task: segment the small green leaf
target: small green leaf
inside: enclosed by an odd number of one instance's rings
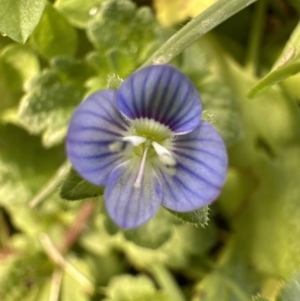
[[[97,186],[86,181],[79,176],[77,172],[73,169],[72,168],[63,183],[60,192],[60,196],[64,199],[72,201],[75,200],[81,200],[83,199],[96,197],[102,195],[104,190],[103,187]]]
[[[300,62],[295,62],[282,67],[279,67],[273,71],[272,71],[252,87],[248,93],[248,97],[250,98],[254,98],[258,96],[264,92],[268,89],[273,85],[283,80],[300,72]]]
[[[4,72],[4,76],[7,84],[10,89],[15,92],[19,92],[23,90],[26,82],[35,76],[39,74],[40,70],[40,65],[37,57],[33,50],[29,46],[25,45],[10,44],[3,49],[1,53],[0,60]]]
[[[86,1],[78,0],[57,0],[55,3],[55,8],[63,15],[68,19],[70,23],[76,27],[82,28],[86,27],[88,22],[97,12],[101,3],[105,0],[84,0]]]
[[[13,125],[8,124],[0,127],[0,204],[6,207],[12,207],[14,211],[18,209],[18,204],[24,204],[33,196],[55,171],[62,162],[64,157],[62,147],[57,147],[50,150],[45,150],[40,144],[40,139],[36,137],[31,136],[25,131]]]
[[[31,254],[27,251],[20,256],[14,259],[12,263],[1,273],[0,278],[1,285],[0,288],[0,295],[2,301],[12,301],[27,300],[25,298],[29,297],[32,293],[37,294],[39,289],[44,285],[51,273],[53,269],[53,265],[49,260],[44,253],[38,252],[32,252],[32,244],[28,250],[31,250]],[[35,300],[37,299],[31,298],[29,300]]]
[[[142,247],[151,249],[155,249],[159,247],[165,243],[170,239],[172,232],[172,220],[169,216],[165,211],[166,210],[161,209],[154,218],[153,218],[148,222],[140,227],[131,230],[127,230],[123,231],[124,237],[128,240],[132,241],[137,245]]]
[[[184,222],[198,226],[205,227],[208,223],[209,219],[208,215],[209,207],[207,206],[204,207],[194,211],[188,212],[176,212],[169,209],[168,210],[169,212],[177,218]]]
[[[290,279],[285,283],[278,296],[276,299],[276,301],[294,301],[299,299],[300,293],[300,272],[298,272]]]
[[[45,70],[43,74],[31,82],[28,93],[22,98],[19,108],[19,120],[21,125],[31,133],[36,134],[43,132],[43,144],[48,147],[58,144],[64,139],[70,117],[76,107],[82,99],[85,91],[84,84],[85,79],[89,76],[90,72],[84,63],[68,58],[57,58],[51,61],[50,69]]]
[[[159,36],[159,27],[150,9],[145,7],[138,9],[133,2],[126,0],[111,0],[104,3],[102,7],[97,13],[88,25],[87,30],[88,37],[95,46],[95,47],[104,52],[115,49],[121,50],[133,59],[136,64],[145,58],[153,43]]]
[[[107,298],[106,301],[154,301],[152,300],[159,301],[167,301],[169,300],[163,292],[157,291],[154,284],[148,276],[142,275],[137,276],[125,275],[113,277],[106,289]]]
[[[37,56],[29,46],[25,45],[20,45],[12,43],[3,48],[0,57],[0,93],[1,97],[0,106],[0,118],[2,123],[12,122],[10,123],[18,124],[17,115],[17,105],[24,90],[26,90],[28,81],[39,74],[40,70],[40,65]]]
[[[237,101],[229,87],[221,80],[213,69],[213,57],[210,53],[206,43],[200,40],[186,49],[175,62],[192,80],[199,92],[203,107],[203,111],[202,118],[213,125],[218,131],[227,145],[231,145],[240,140],[242,136],[242,128],[238,110]]]
[[[9,1],[0,1],[0,31],[3,34],[8,36],[12,39],[20,43],[25,43],[27,39],[30,35],[38,23],[40,19],[44,9],[47,0],[35,0],[27,1],[11,0]]]
[[[36,46],[39,51],[45,58],[49,59],[55,56],[66,55],[70,56],[74,56],[76,52],[77,48],[77,35],[75,30],[60,13],[55,10],[51,5],[47,5],[40,21],[33,34],[33,40]]]

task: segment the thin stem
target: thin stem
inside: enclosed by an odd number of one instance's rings
[[[149,65],[156,64],[163,64],[167,63],[191,44],[196,40],[233,15],[256,1],[258,0],[218,0],[215,4],[211,6],[192,20],[174,35],[159,49],[144,63],[142,67]]]
[[[70,163],[67,161],[62,164],[51,178],[32,199],[29,203],[29,208],[33,208],[39,204],[51,194],[58,186],[61,182],[66,176],[70,168]]]
[[[91,294],[89,295],[93,294],[94,288],[94,287],[91,281],[79,271],[72,265],[64,259],[64,258],[59,252],[48,235],[44,233],[43,232],[40,236],[40,241],[44,249],[47,254],[53,261],[55,263],[59,266],[66,272],[75,279],[76,279],[79,284],[81,284],[84,289],[86,293]]]
[[[261,47],[262,38],[264,33],[265,23],[265,14],[267,6],[267,0],[260,0],[256,5],[252,20],[252,25],[249,38],[247,58],[246,59],[246,67],[251,75],[256,75],[258,65],[259,61],[259,51]]]
[[[50,291],[49,301],[58,301],[59,299],[60,292],[62,280],[63,271],[59,268],[56,268],[52,276],[51,282],[51,286]]]
[[[186,299],[184,295],[176,282],[171,274],[168,270],[167,268],[160,264],[156,264],[151,267],[151,271],[154,277],[162,288],[163,288],[168,295],[171,301],[186,301]]]
[[[79,212],[75,220],[70,228],[65,235],[61,245],[60,244],[59,251],[63,254],[65,254],[78,239],[82,232],[86,224],[89,219],[93,214],[95,211],[96,206],[96,202],[90,201],[85,203],[84,203]]]

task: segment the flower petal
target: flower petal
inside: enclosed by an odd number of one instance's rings
[[[223,141],[215,129],[208,123],[202,121],[202,124],[191,133],[183,136],[179,136],[174,143],[173,152],[178,163],[176,174],[173,176],[166,174],[161,170],[158,175],[162,182],[164,194],[162,205],[172,210],[182,212],[191,211],[204,206],[210,203],[217,198],[224,183],[226,178],[228,160],[225,146]]]
[[[161,184],[156,175],[152,167],[148,164],[146,164],[142,181],[142,184],[139,188],[133,187],[138,173],[140,159],[132,159],[116,167],[109,176],[108,183],[105,189],[105,200],[108,213],[116,223],[123,228],[134,228],[143,224],[153,217],[158,210],[160,206],[163,194]]]
[[[110,144],[118,139],[122,138],[122,133],[129,127],[116,108],[115,99],[115,91],[109,90],[105,90],[91,95],[77,108],[70,122],[67,135],[66,146],[68,157],[76,171],[85,179],[90,182],[97,185],[105,185],[108,177],[114,167],[122,162],[122,154],[111,152],[109,148]]]
[[[201,106],[200,98],[197,91],[194,87],[192,83],[185,75],[175,68],[169,65],[154,65],[139,70],[126,79],[117,92],[117,104],[118,108],[123,115],[131,120],[139,118],[146,118],[153,119],[167,126],[176,134],[181,134],[188,133],[195,129],[200,124]]]

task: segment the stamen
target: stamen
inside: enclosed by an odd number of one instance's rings
[[[128,152],[132,150],[134,146],[137,146],[146,141],[146,138],[138,136],[127,136],[110,144],[109,147],[110,151],[115,152]]]
[[[126,141],[127,141],[131,143],[133,146],[137,146],[141,144],[146,141],[146,138],[145,137],[137,136],[127,136],[125,137],[121,140]]]
[[[161,162],[165,165],[176,166],[177,164],[176,160],[171,153],[171,152],[161,145],[154,141],[153,140],[152,144],[154,148],[154,149],[158,155]]]
[[[132,142],[119,140],[114,142],[109,145],[109,150],[113,152],[127,152],[131,150],[132,150],[133,146]]]
[[[148,150],[149,146],[145,146],[147,147],[145,148],[141,163],[137,177],[135,182],[134,185],[135,188],[139,188],[141,185],[141,183],[145,167],[145,164]]]
[[[176,172],[177,162],[175,158],[173,156],[170,151],[167,150],[167,149],[156,142],[152,142],[153,147],[157,154],[160,161],[163,165],[169,174],[174,175]]]

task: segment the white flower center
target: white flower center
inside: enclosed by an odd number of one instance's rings
[[[146,161],[150,162],[154,165],[158,165],[162,168],[169,174],[174,175],[176,172],[177,162],[174,156],[170,150],[172,149],[172,144],[173,134],[168,127],[152,119],[144,118],[132,121],[131,127],[127,133],[128,135],[117,141],[116,141],[109,145],[110,152],[120,152],[124,153],[124,156],[129,158],[133,156],[141,158],[141,161],[134,187],[139,188],[141,185],[146,163]]]

